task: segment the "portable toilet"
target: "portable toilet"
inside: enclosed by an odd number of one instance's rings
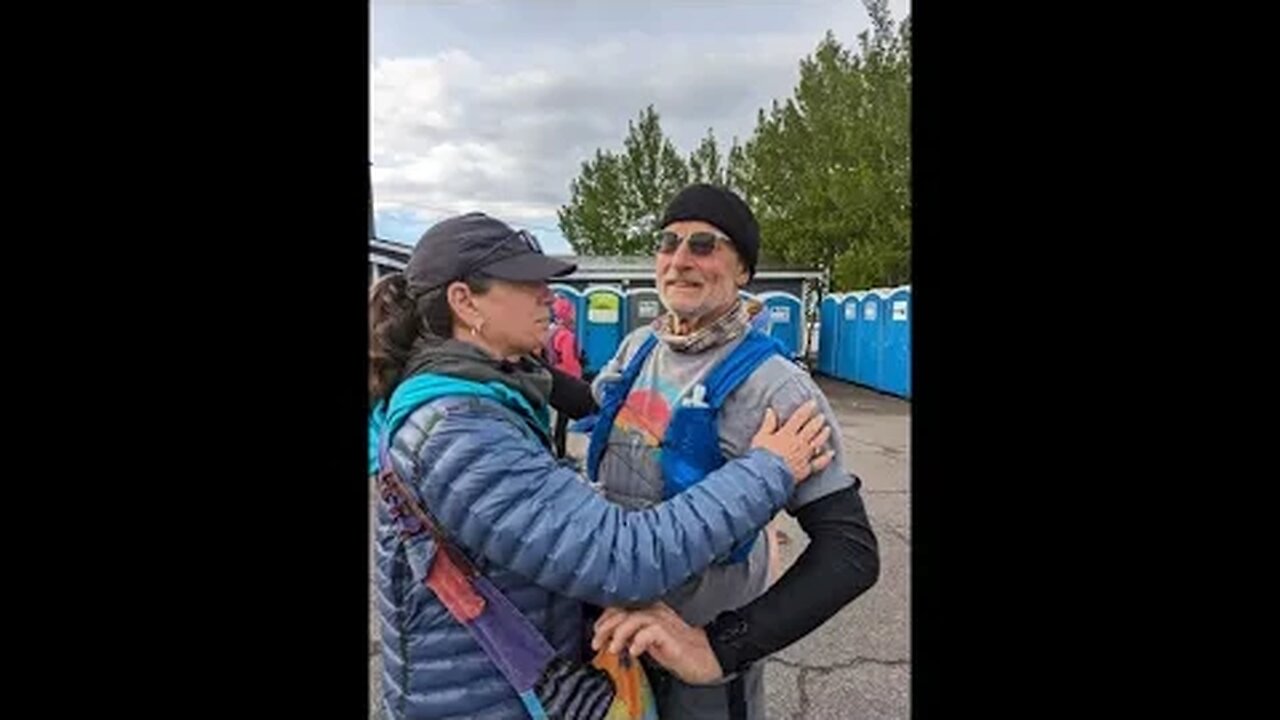
[[[763,312],[768,312],[769,334],[780,341],[789,353],[789,357],[794,358],[799,356],[803,341],[804,323],[803,305],[801,299],[791,293],[778,291],[770,291],[759,294],[758,298],[765,306]]]
[[[836,294],[828,294],[821,299],[819,317],[818,346],[817,350],[818,360],[818,372],[831,377],[836,377],[836,361],[839,348],[840,310],[841,295]]]
[[[571,286],[557,283],[549,285],[550,289],[559,297],[566,299],[573,305],[575,325],[575,338],[580,349],[584,347],[584,340],[585,298],[582,292]]]
[[[662,303],[658,290],[654,288],[636,288],[628,291],[626,295],[627,319],[624,336],[631,333],[636,329],[650,324],[667,310]]]
[[[598,372],[614,355],[624,335],[625,325],[625,297],[619,288],[611,286],[591,286],[584,291],[586,315],[583,321],[583,344],[586,354],[586,362],[584,373],[592,374]]]
[[[859,326],[858,321],[863,293],[853,292],[842,295],[840,303],[838,341],[836,356],[836,378],[853,383],[856,377],[857,338]]]
[[[882,349],[883,303],[878,289],[866,292],[862,299],[858,321],[858,329],[857,352],[855,360],[855,382],[876,389],[880,389],[880,362]]]
[[[745,302],[753,302],[761,304],[758,312],[751,317],[751,327],[769,335],[769,320],[768,313],[760,297],[743,289],[739,289],[739,297]]]
[[[883,343],[884,348],[881,359],[881,374],[883,389],[887,392],[903,397],[910,397],[911,339],[911,290],[909,285],[893,289],[886,300],[886,313]]]

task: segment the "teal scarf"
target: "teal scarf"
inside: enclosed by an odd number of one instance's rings
[[[445,396],[469,395],[490,398],[517,412],[545,436],[549,436],[549,413],[545,405],[535,409],[521,393],[498,381],[481,382],[431,373],[419,373],[400,384],[393,393],[389,403],[379,401],[369,416],[369,474],[376,474],[379,469],[379,446],[384,431],[389,439],[413,411],[423,404]]]

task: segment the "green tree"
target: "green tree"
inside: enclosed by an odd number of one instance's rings
[[[625,180],[623,188],[631,221],[628,226],[629,239],[643,243],[631,252],[648,253],[651,249],[651,242],[666,205],[674,195],[688,183],[688,168],[683,158],[662,131],[658,114],[651,105],[640,113],[638,122],[628,122],[628,135],[624,142],[622,164]]]
[[[909,282],[911,273],[910,17],[896,27],[883,0],[863,0],[871,20],[871,29],[858,35],[858,52],[844,48],[829,30],[812,54],[800,60],[800,80],[791,97],[758,112],[754,134],[742,145],[735,136],[727,153],[721,153],[711,128],[686,163],[662,132],[658,115],[650,105],[629,125],[622,152],[615,154],[600,149],[571,184],[571,201],[559,210],[560,228],[579,254],[643,254],[651,251],[651,238],[666,202],[690,180],[726,185],[745,196],[760,222],[762,235],[761,259],[828,268],[836,291]]]
[[[570,183],[571,203],[559,209],[558,216],[560,229],[578,255],[610,255],[623,254],[627,244],[628,211],[625,205],[623,186],[625,182],[621,158],[603,150],[598,150],[592,160],[583,162],[579,176]]]
[[[752,172],[751,160],[745,151],[745,147],[740,143],[735,135],[728,151],[725,178],[726,186],[736,191],[745,198],[748,194],[748,187]]]
[[[650,105],[628,124],[628,131],[620,155],[598,150],[594,159],[583,163],[581,173],[570,185],[570,201],[558,211],[560,229],[576,253],[586,255],[633,255],[651,253],[654,234],[666,204],[689,180],[689,167],[662,130],[658,113]]]
[[[724,159],[719,150],[712,129],[708,128],[707,134],[689,157],[690,182],[702,182],[723,186],[727,184],[726,167],[724,163]]]
[[[910,18],[896,29],[884,0],[865,0],[873,28],[859,35],[859,53],[849,52],[828,32],[813,54],[800,61],[800,80],[792,97],[758,113],[756,129],[737,160],[730,151],[731,182],[746,195],[761,224],[763,255],[793,263],[830,268],[835,291],[910,282]]]

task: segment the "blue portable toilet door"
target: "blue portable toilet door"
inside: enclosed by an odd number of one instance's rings
[[[763,311],[768,313],[769,334],[780,341],[787,349],[791,358],[797,357],[800,351],[803,328],[803,320],[802,305],[800,299],[790,293],[780,292],[767,292],[759,294],[758,298],[765,306]]]
[[[878,389],[881,347],[881,329],[882,317],[880,296],[874,290],[866,293],[861,303],[858,324],[858,349],[855,364],[855,381],[863,385]]]
[[[913,316],[914,314],[910,285],[907,289],[908,294],[907,299],[907,325],[905,335],[905,343],[904,384],[904,397],[910,399],[912,395],[912,340]]]
[[[825,338],[821,343],[825,343],[827,355],[827,374],[832,377],[838,377],[838,359],[840,350],[842,325],[841,320],[842,298],[834,295],[826,304],[828,319],[826,323],[828,327]],[[824,347],[820,343],[820,350]]]
[[[869,379],[869,385],[874,388],[883,392],[887,392],[888,370],[889,365],[888,354],[888,340],[890,316],[890,305],[888,301],[891,291],[887,289],[879,289],[875,291],[880,304],[877,330],[878,336],[877,346],[875,350],[874,373]]]
[[[910,308],[910,291],[900,288],[891,293],[886,302],[886,312],[884,332],[884,352],[882,356],[882,365],[883,389],[887,392],[904,397],[907,396],[907,380],[909,369]]]
[[[821,373],[835,377],[835,367],[838,348],[838,320],[840,308],[838,298],[828,295],[822,299],[820,306],[819,321],[818,354],[818,368]]]
[[[829,308],[830,304],[825,297],[820,301],[819,310],[819,318],[817,346],[817,368],[819,372],[826,374],[828,365],[827,365],[829,344],[825,335],[829,332],[829,318],[830,312]]]
[[[858,317],[861,307],[861,293],[850,293],[845,295],[840,304],[841,309],[838,319],[840,325],[839,336],[839,342],[836,359],[836,375],[839,379],[849,382],[854,382],[856,375],[856,361],[858,328]]]
[[[912,392],[912,342],[914,315],[911,286],[907,285],[905,289],[907,294],[907,314],[906,327],[904,335],[904,364],[903,377],[904,397],[910,399]]]
[[[766,308],[769,313],[769,319],[770,335],[780,341],[789,353],[789,357],[793,358],[797,356],[799,344],[797,337],[799,333],[799,325],[795,320],[797,313],[790,303],[782,302],[766,303]]]
[[[587,289],[585,294],[586,306],[586,316],[583,323],[584,329],[584,343],[587,359],[584,373],[596,373],[613,357],[623,337],[625,305],[622,294],[619,290],[609,287],[596,287]]]

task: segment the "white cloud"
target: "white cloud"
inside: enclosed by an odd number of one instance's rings
[[[619,17],[599,29],[571,25],[582,15],[546,17],[521,4],[533,26],[521,34],[503,33],[502,20],[487,6],[477,6],[471,15],[442,6],[418,9],[391,8],[398,13],[420,12],[419,23],[453,27],[428,44],[416,43],[403,14],[394,18],[386,10],[385,32],[397,32],[397,57],[379,53],[371,69],[371,149],[376,209],[431,221],[449,214],[479,209],[511,222],[554,227],[557,208],[568,200],[570,182],[597,148],[620,149],[628,125],[646,105],[653,104],[676,147],[686,156],[711,126],[724,149],[735,134],[744,141],[754,128],[757,110],[791,95],[798,77],[798,60],[812,52],[823,34],[816,27],[861,10],[831,4],[827,17],[807,20],[804,28],[786,20],[795,14],[786,6],[756,9],[779,17],[777,24],[758,20],[751,31],[735,32],[719,25],[665,24],[650,17],[632,24]],[[852,46],[858,28],[838,19],[836,30],[842,41]],[[494,32],[456,32],[480,27]]]
[[[373,152],[375,188],[379,207],[406,208],[496,206],[518,207],[548,219],[568,197],[568,186],[581,164],[600,147],[619,149],[628,123],[645,105],[654,104],[681,151],[687,154],[710,125],[726,143],[735,131],[744,138],[754,124],[755,109],[794,84],[797,59],[811,48],[808,37],[738,40],[713,49],[679,46],[653,54],[634,49],[660,47],[660,37],[633,37],[625,44],[614,37],[590,44],[577,60],[558,48],[540,48],[530,56],[538,65],[515,70],[482,61],[454,48],[425,58],[380,59],[373,68]]]

